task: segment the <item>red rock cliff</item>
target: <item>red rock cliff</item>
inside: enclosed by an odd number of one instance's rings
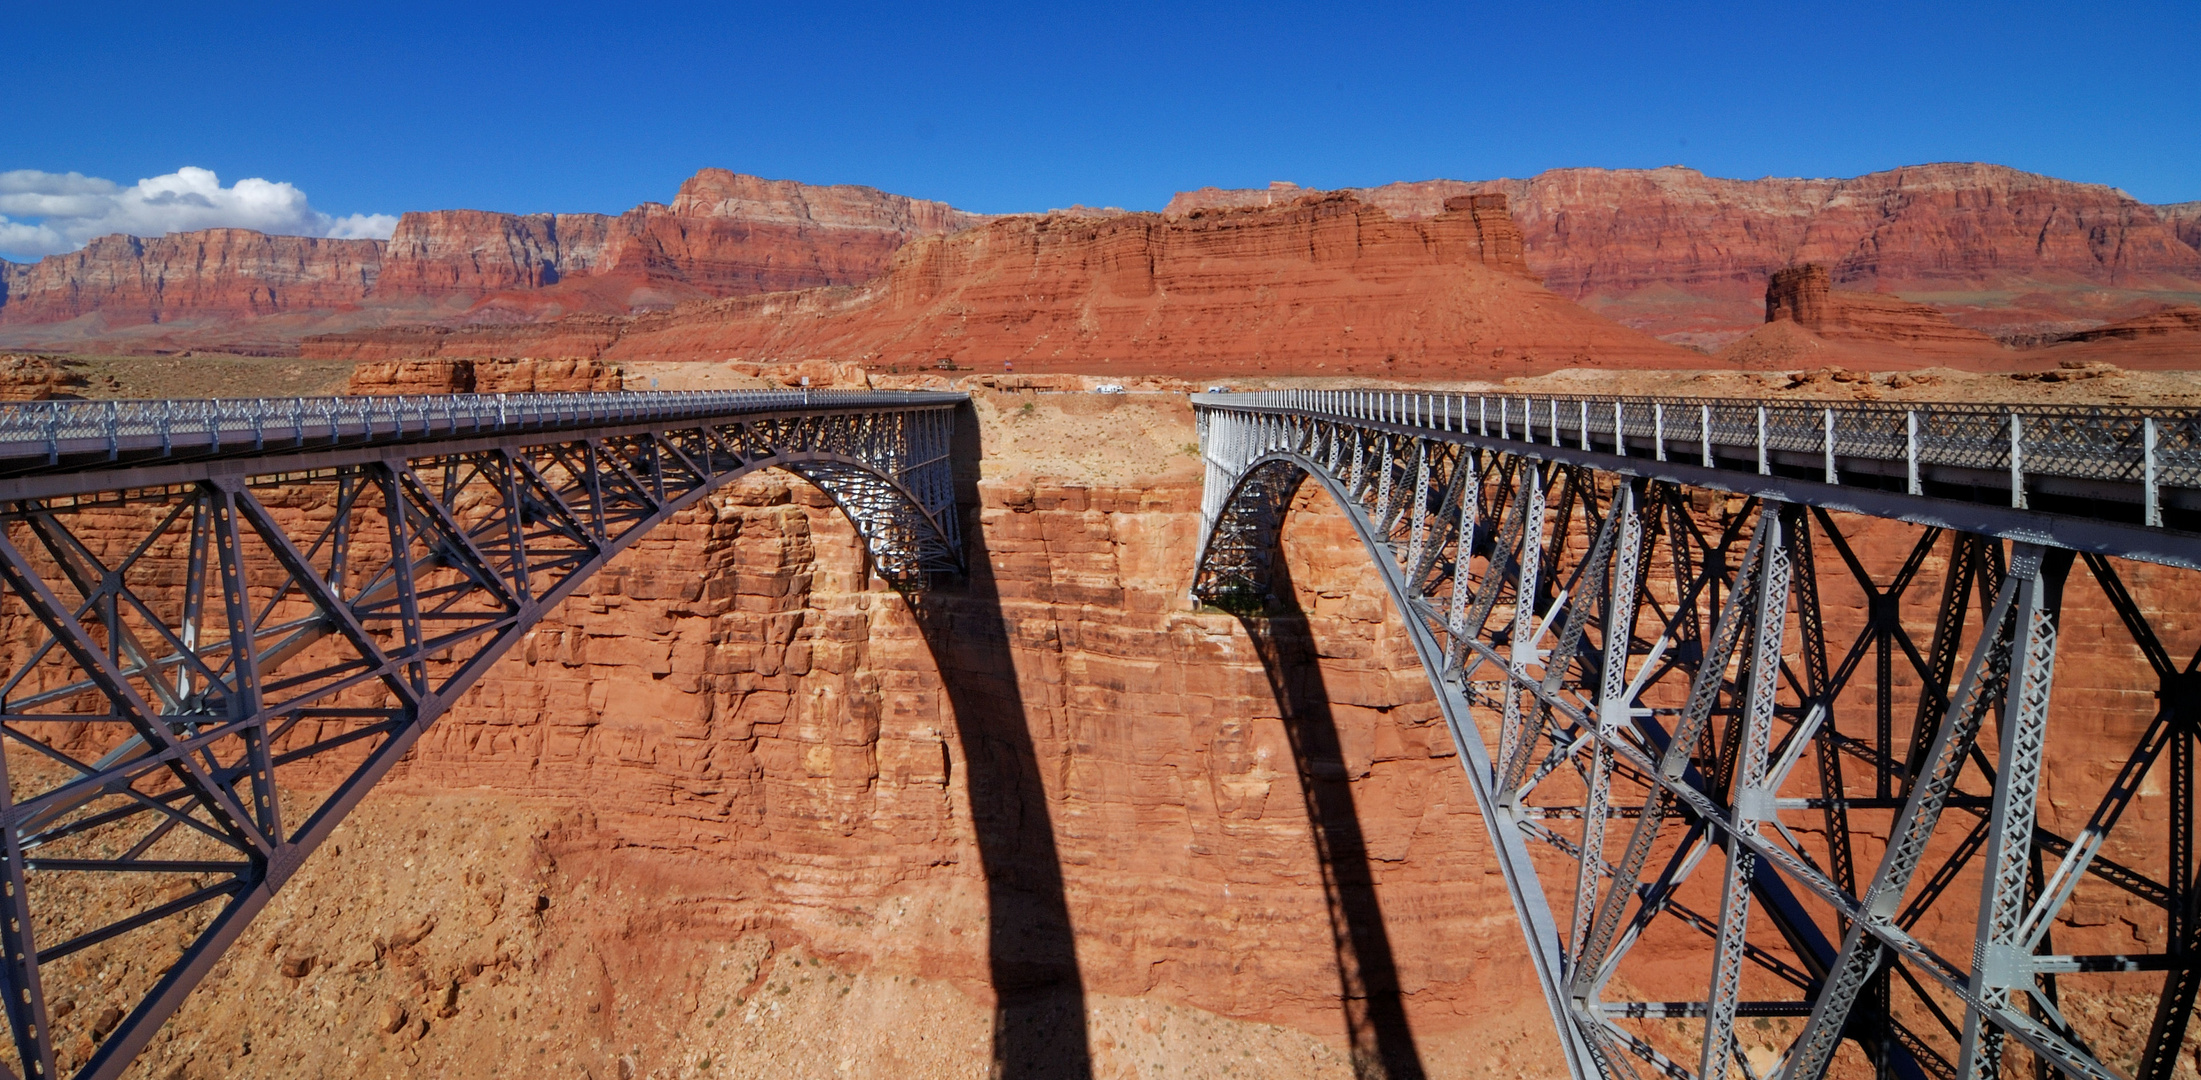
[[[2185,243],[2201,250],[2201,201],[2155,206],[2157,211]]]
[[[1474,803],[1407,636],[1348,525],[1310,484],[1283,532],[1283,556],[1314,644],[1326,713],[1286,713],[1241,622],[1187,605],[1200,497],[1182,401],[1048,394],[1029,415],[1014,396],[979,394],[988,461],[1020,471],[977,484],[973,583],[928,597],[923,612],[867,582],[854,533],[819,492],[762,478],[717,495],[655,530],[557,609],[432,728],[334,845],[319,852],[148,1053],[147,1075],[194,1056],[202,1077],[245,1074],[283,1080],[325,1076],[330,1048],[362,1058],[349,1071],[473,1076],[515,1042],[570,1075],[614,1076],[710,1055],[731,1074],[827,1075],[820,1069],[750,1067],[777,1052],[827,1054],[861,1076],[970,1077],[1021,1035],[990,1009],[1034,996],[1037,974],[1083,983],[1086,1016],[1051,1016],[1094,1076],[1121,1077],[1165,1056],[1191,1075],[1223,1076],[1216,1016],[1283,1025],[1350,1046],[1343,969],[1380,955],[1336,936],[1340,919],[1385,929],[1396,996],[1433,1078],[1556,1077],[1545,1011]],[[2057,673],[2058,738],[2127,747],[2150,709],[2138,652],[2116,635],[2070,634]],[[2120,759],[2073,753],[2050,758],[2042,824],[2076,832]],[[2140,901],[2109,890],[2079,898],[2103,952],[2132,948]],[[1907,527],[1871,528],[1843,520],[1865,563],[1884,581],[1909,550]],[[1825,580],[1829,640],[1853,641],[1870,602],[1839,570]],[[768,991],[755,960],[772,951],[827,960],[808,994],[783,962]],[[2136,565],[2128,581],[2150,607],[2177,603],[2178,572]],[[2073,589],[2069,625],[2116,625],[2097,592]],[[1354,1076],[1304,1050],[1282,1076]],[[2156,850],[2121,832],[2103,855],[2138,864]],[[277,966],[301,954],[334,965],[299,978]],[[558,828],[511,832],[547,807],[568,817]],[[1563,906],[1573,883],[1546,861],[1543,881]],[[1164,1049],[1139,1038],[1167,1022],[1180,1036]],[[1293,730],[1332,732],[1318,759]],[[758,1001],[787,1003],[788,1026],[773,1027]],[[1084,1075],[1027,1062],[1007,1075]],[[1077,975],[1028,961],[1049,949]],[[1370,905],[1346,909],[1339,880]],[[815,1051],[793,1027],[826,1032]],[[925,995],[943,980],[971,993]]]
[[[1982,352],[1998,349],[1997,343],[1984,333],[1955,324],[1936,308],[1880,293],[1833,289],[1828,268],[1821,264],[1809,263],[1785,268],[1770,275],[1765,294],[1765,322],[1791,321],[1829,340],[1898,344],[1920,351]]]
[[[9,266],[0,299],[0,323],[13,324],[62,321],[97,312],[118,323],[160,322],[185,315],[244,317],[357,305],[373,290],[382,260],[381,241],[272,236],[246,229],[213,229],[149,238],[112,236],[96,239],[80,251],[49,257],[35,264]]]
[[[1914,166],[1847,179],[1720,180],[1683,167],[1643,170],[1559,169],[1529,179],[1472,182],[1436,180],[1360,189],[1362,197],[1402,218],[1434,215],[1452,197],[1483,191],[1504,192],[1523,234],[1527,264],[1555,292],[1661,333],[1697,322],[1744,327],[1766,275],[1795,262],[1823,262],[1836,284],[1865,289],[1936,291],[2082,292],[2101,286],[2188,291],[2201,287],[2201,212],[2191,206],[2150,207],[2111,187],[2066,181],[1999,166],[1961,163]],[[1165,213],[1274,200],[1276,191],[1206,189],[1177,196]],[[2068,313],[2089,314],[2088,300],[2074,295],[2061,301]]]
[[[624,214],[516,214],[463,210],[406,213],[389,242],[269,236],[248,230],[220,229],[155,238],[104,237],[80,251],[25,265],[8,264],[0,278],[0,324],[59,322],[96,312],[119,324],[161,322],[184,316],[235,318],[368,306],[417,306],[418,301],[497,302],[500,322],[585,310],[625,313],[633,305],[861,282],[878,274],[909,239],[967,228],[984,218],[937,203],[850,185],[816,186],[706,169],[684,183],[671,206],[648,203]],[[562,285],[568,286],[549,307],[512,299]]]
[[[610,274],[691,288],[700,296],[722,296],[860,282],[879,274],[898,247],[915,237],[966,229],[984,218],[941,204],[852,185],[822,187],[706,169],[685,182],[671,205],[649,203],[618,216],[589,214],[521,215],[473,211],[410,212],[402,217],[390,244],[378,298],[482,296],[506,290],[543,288],[571,278]]]
[[[1525,276],[1517,235],[1491,195],[1466,198],[1426,221],[1401,221],[1348,195],[1329,195],[1276,206],[1176,215],[1015,217],[956,234],[919,240],[900,251],[887,274],[859,289],[784,293],[695,304],[630,320],[602,354],[607,359],[839,358],[881,367],[931,366],[940,359],[987,369],[1006,362],[1023,371],[1077,369],[1127,374],[1283,371],[1452,375],[1591,363],[1685,367],[1703,358],[1641,336],[1554,296]],[[558,355],[543,338],[564,333],[556,322],[449,340],[437,351],[444,355]],[[422,334],[383,331],[307,340],[306,355],[381,358],[421,355]]]

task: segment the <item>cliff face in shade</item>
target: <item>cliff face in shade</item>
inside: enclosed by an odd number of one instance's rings
[[[461,312],[458,322],[520,322],[581,311],[624,314],[634,307],[668,306],[676,301],[861,282],[876,276],[909,239],[966,228],[984,218],[941,204],[848,185],[821,187],[707,169],[684,183],[671,206],[651,202],[624,214],[516,214],[463,210],[406,213],[389,242],[270,236],[248,230],[220,229],[155,238],[104,237],[80,251],[0,270],[0,324],[56,323],[96,312],[113,325],[161,323],[180,318],[232,319],[356,308],[395,309],[414,322],[425,304]]]
[[[2103,286],[2117,292],[2109,303],[2154,306],[2145,293],[2180,295],[2201,290],[2201,212],[2191,204],[2152,208],[2111,187],[2066,181],[1993,165],[1936,163],[1841,179],[1720,180],[1683,167],[1642,170],[1560,169],[1523,180],[1414,182],[1355,191],[1400,218],[1438,213],[1446,199],[1475,192],[1504,192],[1524,236],[1528,266],[1554,291],[1635,326],[1663,333],[1743,328],[1754,322],[1754,302],[1769,273],[1796,262],[1823,263],[1838,286],[1906,292],[2003,294],[1994,305],[2027,307],[2018,322],[2045,317],[2105,318]],[[1178,196],[1164,213],[1231,205],[1257,205],[1278,197],[1272,190],[1203,190]],[[1954,310],[1976,322],[1996,323],[1995,314]]]
[[[2201,249],[2201,201],[2155,206],[2155,210],[2187,245]]]
[[[0,324],[57,322],[97,313],[119,323],[160,322],[188,314],[240,318],[357,305],[373,290],[381,264],[381,241],[272,236],[250,230],[224,228],[147,238],[112,236],[96,239],[80,251],[49,257],[35,264],[9,264],[0,309]]]
[[[1284,205],[1173,215],[1016,217],[908,245],[883,276],[859,289],[822,289],[699,303],[627,320],[601,355],[608,359],[829,358],[864,361],[872,367],[929,366],[944,358],[966,367],[1137,373],[1290,371],[1444,376],[1586,364],[1685,366],[1703,359],[1618,326],[1537,287],[1520,259],[1518,237],[1498,201],[1486,193],[1419,221],[1401,221],[1348,195],[1313,196]],[[545,341],[572,335],[556,323],[492,328],[441,343],[440,355],[559,355]],[[418,354],[427,340],[417,331],[373,331],[307,340],[306,355],[381,359]]]

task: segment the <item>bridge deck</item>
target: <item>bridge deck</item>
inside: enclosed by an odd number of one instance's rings
[[[2201,410],[2118,406],[2056,408],[1952,403],[1815,402],[1677,397],[1451,394],[1379,391],[1274,391],[1196,395],[1196,409],[1327,418],[1693,485],[2178,565],[2201,566]]]
[[[242,462],[345,447],[373,448],[450,439],[512,440],[557,433],[767,416],[954,407],[968,398],[960,393],[787,390],[755,391],[476,394],[167,400],[56,401],[15,403],[0,408],[0,500],[168,482],[156,473],[117,478],[115,470],[141,471],[147,465],[234,459],[250,471],[281,471],[286,462]]]

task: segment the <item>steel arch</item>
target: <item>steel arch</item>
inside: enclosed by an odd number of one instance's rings
[[[1348,487],[1316,462],[1295,453],[1268,453],[1249,464],[1226,505],[1225,514],[1243,515],[1244,524],[1267,539],[1257,550],[1273,559],[1284,518],[1305,478],[1313,478],[1343,514],[1375,564],[1395,611],[1408,612],[1415,597],[1408,591],[1403,567],[1387,553],[1388,543]],[[1562,958],[1549,946],[1558,939],[1547,907],[1526,900],[1536,892],[1536,871],[1521,836],[1497,827],[1496,819],[1485,814],[1487,832],[1530,944],[1530,956],[1562,1034],[1562,1045],[1571,1075],[1585,1076],[1586,1049],[1565,1022],[1564,1000],[1548,991],[1558,984]],[[1460,682],[1437,676],[1444,668],[1444,644],[1423,620],[1405,619],[1407,631],[1431,683],[1441,711],[1480,805],[1491,806],[1489,749],[1472,719],[1471,703]],[[1202,600],[1238,610],[1252,609],[1266,599],[1265,587],[1240,578],[1224,588],[1201,593]],[[1219,527],[1202,548],[1202,566],[1207,565],[1214,536],[1226,535],[1228,529]]]
[[[1767,480],[1768,454],[1744,477],[1628,457],[1621,401],[1600,430],[1587,403],[1493,437],[1470,428],[1474,398],[1352,392],[1197,398],[1208,478],[1195,599],[1243,610],[1265,602],[1284,516],[1305,476],[1314,476],[1345,511],[1400,610],[1460,750],[1574,1075],[1702,1077],[1987,1076],[2026,1066],[2038,1075],[2170,1077],[2188,1046],[2197,972],[2194,782],[2201,659],[2172,653],[2127,578],[2188,574],[2201,544],[2157,524],[2036,528],[2038,515],[2000,517],[1985,534],[1904,522],[1951,516],[1948,500],[1889,494],[1885,520],[1835,519],[1859,500],[1829,484]],[[2160,682],[2156,704],[2105,729],[2139,734],[2113,743],[2051,709],[2059,624],[2073,603],[2087,604],[2138,670]],[[2116,775],[2074,796],[2065,772],[2064,810],[2043,798],[2049,762],[2065,755]],[[2121,902],[2139,948],[2075,916],[2073,894]],[[2111,997],[2152,1017],[2123,1029],[2083,1010]],[[1843,650],[1822,593],[1855,607],[1855,639]],[[1928,642],[1901,609],[1939,585]],[[2157,478],[2154,418],[2148,420],[2147,475]],[[2120,559],[2121,540],[2157,568]],[[2096,590],[2076,590],[2081,557]]]
[[[332,428],[271,453],[265,444],[180,462],[175,452],[101,465],[0,455],[25,475],[0,482],[1,757],[0,985],[23,1076],[118,1076],[254,916],[416,738],[550,610],[645,533],[740,477],[774,468],[815,483],[854,524],[874,572],[905,591],[962,568],[951,456],[960,395],[852,395],[813,404],[771,395],[698,404],[695,395],[669,397],[658,411],[617,400],[569,407],[557,423],[510,421],[464,428],[453,416],[489,414],[483,400],[415,399],[406,407],[448,426],[358,433]],[[58,1016],[48,984],[80,953],[121,969],[113,1016],[90,1004]]]

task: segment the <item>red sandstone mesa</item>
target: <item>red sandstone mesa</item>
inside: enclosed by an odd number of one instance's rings
[[[669,205],[649,203],[621,215],[439,211],[405,214],[392,241],[317,241],[221,230],[148,240],[115,238],[33,265],[0,264],[0,343],[23,347],[288,350],[302,336],[422,323],[451,336],[432,350],[451,355],[594,355],[611,347],[603,326],[567,322],[555,342],[505,328],[580,313],[615,317],[689,302],[870,282],[913,240],[956,233],[986,219],[942,205],[854,186],[821,187],[706,170],[689,179]],[[1476,244],[1519,244],[1523,265],[1555,293],[1626,325],[1688,344],[1716,347],[1757,324],[1764,277],[1796,262],[1825,264],[1832,286],[1934,304],[1963,326],[2038,337],[2129,317],[2201,294],[2201,202],[2149,207],[2116,190],[1981,164],[1935,164],[1841,179],[1720,180],[1678,166],[1654,170],[1557,169],[1525,180],[1403,182],[1354,192],[1401,224],[1445,217],[1447,201],[1484,193],[1507,196],[1511,229],[1492,206],[1463,208]],[[1266,191],[1201,190],[1178,195],[1163,218],[1186,222],[1195,211],[1242,207],[1284,208],[1312,193],[1282,184]],[[1105,230],[1110,245],[1157,229],[1150,217],[1075,210],[1048,217],[1050,234]],[[1166,328],[1175,340],[1240,332],[1249,314],[1211,306],[1198,317],[1222,319],[1211,328],[1141,326],[1135,345],[1146,351]],[[1304,291],[1297,316],[1369,303],[1374,295],[1343,286],[1337,295]],[[370,334],[350,351],[379,358],[418,354]],[[41,333],[34,327],[90,314],[99,322]],[[1034,357],[1053,356],[1067,330],[1054,326]],[[1055,236],[1021,225],[1037,258]],[[1565,351],[1533,338],[1521,350],[1545,358]],[[1179,269],[1156,278],[1157,289],[1194,279]],[[1062,352],[1123,363],[1122,350],[1096,354]],[[1361,334],[1371,317],[1361,310],[1350,324]],[[810,340],[791,334],[756,347]],[[351,355],[327,343],[322,355]]]
[[[159,322],[190,314],[238,318],[362,303],[374,286],[382,258],[380,241],[271,236],[250,230],[224,228],[150,238],[112,236],[96,239],[80,251],[49,257],[34,265],[5,264],[6,282],[0,293],[0,324],[57,322],[97,313],[116,323]]]
[[[1771,272],[1800,261],[1825,264],[1835,286],[1905,292],[1999,292],[2024,312],[1965,312],[1970,322],[2016,324],[2056,319],[2116,317],[2100,303],[2150,305],[2149,291],[2189,294],[2201,288],[2201,203],[2151,207],[2107,186],[2071,182],[1992,165],[1952,163],[1909,167],[1847,179],[1720,180],[1683,167],[1642,170],[1558,169],[1524,180],[1424,181],[1357,190],[1362,197],[1404,218],[1434,214],[1447,198],[1478,191],[1504,191],[1523,234],[1528,264],[1552,290],[1634,325],[1660,333],[1742,329],[1752,325],[1759,286]],[[1275,201],[1277,192],[1206,189],[1178,195],[1166,212]]]
[[[819,289],[697,303],[621,321],[601,356],[612,360],[832,356],[880,367],[1014,364],[1019,371],[1096,370],[1127,374],[1272,371],[1451,375],[1599,362],[1629,366],[1689,366],[1702,358],[1620,327],[1540,288],[1521,260],[1519,240],[1499,196],[1458,197],[1432,218],[1404,222],[1349,195],[1314,196],[1284,205],[1182,214],[1052,215],[1003,218],[961,233],[920,239],[899,252],[886,274],[858,289]],[[409,329],[311,337],[306,355],[364,358],[440,355],[549,355],[548,337],[571,338],[564,323],[489,328],[442,340]]]
[[[650,202],[624,214],[515,214],[461,210],[406,213],[389,241],[270,236],[244,229],[217,229],[152,238],[103,237],[82,250],[28,265],[0,264],[0,324],[52,323],[98,312],[113,324],[159,323],[187,317],[239,318],[378,305],[459,304],[460,308],[507,293],[566,287],[552,303],[522,310],[522,317],[583,309],[625,312],[633,305],[869,280],[911,238],[966,228],[984,218],[940,204],[851,185],[816,186],[705,169],[686,181],[670,206]]]
[[[544,288],[578,277],[607,276],[682,288],[687,296],[722,296],[861,282],[878,274],[897,249],[912,238],[966,229],[984,218],[940,204],[849,185],[822,187],[706,169],[684,183],[671,206],[649,202],[622,215],[568,214],[513,215],[475,211],[442,211],[405,214],[387,248],[378,298],[470,296]]]

